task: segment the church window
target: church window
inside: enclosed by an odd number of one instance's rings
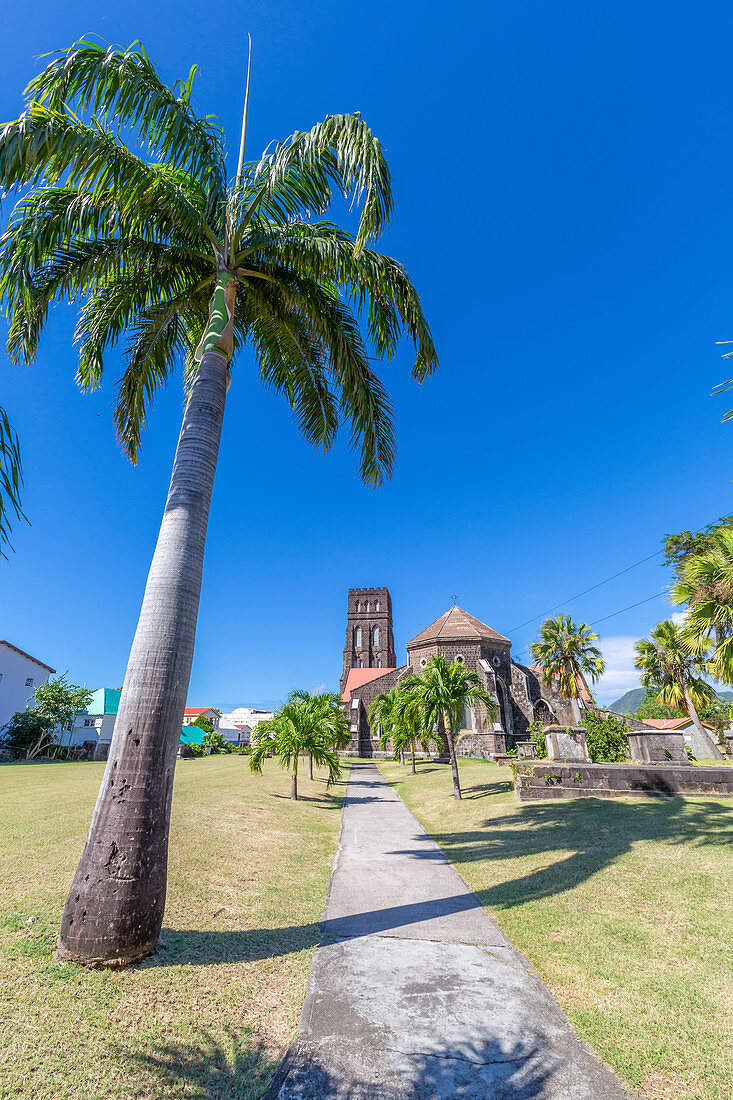
[[[423,656],[420,660],[420,667],[424,669],[427,665],[427,659]]]
[[[362,647],[362,631],[359,625],[355,630],[355,647]]]
[[[372,668],[376,667],[375,664],[375,660],[372,658],[370,662],[370,667]]]
[[[377,668],[381,668],[382,667],[382,663],[381,658],[378,658],[377,661]]]
[[[376,600],[374,604],[374,608],[375,612],[379,612],[380,610],[380,604],[378,600]]]
[[[358,667],[361,668],[365,667],[362,659],[360,659],[358,663]]]
[[[463,665],[465,662],[464,663],[464,658],[462,654],[458,654],[455,659],[456,663]]]
[[[379,637],[380,633],[379,631],[379,627],[374,627],[373,632],[373,643],[374,647],[379,646]]]
[[[355,606],[356,613],[357,611],[358,613],[361,609],[361,605],[359,600],[357,600]]]
[[[366,612],[369,612],[370,610],[370,602],[368,599],[365,604],[365,608]]]

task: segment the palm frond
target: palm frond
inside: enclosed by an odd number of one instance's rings
[[[150,152],[159,155],[169,163],[185,169],[206,186],[207,191],[223,191],[225,187],[225,140],[220,124],[213,116],[198,117],[191,105],[193,82],[197,69],[193,66],[187,78],[176,82],[172,89],[163,81],[140,43],[135,41],[126,49],[110,46],[106,48],[92,41],[78,41],[68,49],[60,52],[26,88],[27,98],[58,111],[66,104],[73,104],[77,109],[114,118],[118,126],[133,128],[146,143]]]
[[[14,519],[24,518],[20,503],[20,493],[23,481],[20,448],[18,438],[11,424],[6,411],[0,405],[0,557],[7,557],[6,549],[10,547],[10,531]]]

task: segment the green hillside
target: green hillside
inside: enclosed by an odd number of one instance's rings
[[[608,705],[608,709],[624,715],[630,715],[636,710],[643,700],[645,693],[644,689],[640,687],[628,691],[621,697]],[[729,691],[718,692],[719,697],[727,702],[733,702],[733,692]]]

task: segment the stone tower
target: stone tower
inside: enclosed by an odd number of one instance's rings
[[[349,589],[348,596],[346,632],[341,683],[342,694],[349,671],[353,668],[379,668],[388,669],[396,667],[394,644],[391,599],[389,591],[386,587]]]

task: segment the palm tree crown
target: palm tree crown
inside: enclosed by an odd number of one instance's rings
[[[663,620],[651,630],[649,639],[642,639],[636,643],[636,667],[640,669],[642,686],[657,690],[659,702],[663,705],[690,712],[690,704],[696,709],[712,701],[715,696],[714,689],[699,676],[705,666],[705,658],[691,652],[682,628],[670,620]],[[696,715],[690,714],[694,721]]]
[[[539,640],[531,644],[530,648],[535,662],[542,672],[546,687],[557,687],[564,697],[577,700],[580,696],[583,688],[591,698],[586,676],[593,682],[603,673],[605,666],[601,652],[593,643],[598,641],[598,635],[585,623],[575,624],[570,616],[561,614],[545,621],[541,627]]]
[[[235,180],[227,186],[224,136],[215,118],[197,116],[191,102],[195,69],[171,89],[163,82],[139,43],[124,51],[82,41],[55,58],[26,88],[26,110],[0,132],[0,186],[4,192],[31,187],[15,208],[0,246],[0,290],[10,317],[8,352],[16,361],[32,362],[50,305],[59,298],[82,303],[75,335],[79,350],[78,382],[84,390],[101,385],[104,354],[127,333],[125,368],[117,388],[115,418],[118,435],[133,462],[138,454],[149,399],[181,359],[189,386],[204,351],[215,348],[230,358],[247,343],[253,352],[262,382],[285,396],[309,442],[328,448],[344,418],[351,423],[352,442],[360,446],[362,477],[375,485],[392,471],[394,448],[390,404],[371,366],[354,307],[364,313],[369,338],[379,356],[392,357],[402,331],[411,337],[417,350],[413,375],[420,381],[436,367],[435,349],[414,288],[400,263],[364,246],[387,226],[392,207],[389,173],[381,146],[359,115],[335,115],[271,147],[260,159],[242,165]],[[335,192],[360,202],[361,216],[356,237],[326,221],[308,220],[329,207]],[[133,130],[150,159],[124,144],[115,127]]]
[[[261,723],[256,729],[249,760],[252,772],[261,773],[264,761],[270,753],[276,755],[281,766],[292,773],[292,798],[297,800],[297,780],[299,755],[310,754],[316,764],[328,768],[327,787],[337,781],[341,774],[337,749],[345,747],[349,739],[349,731],[339,696],[331,693],[312,694],[301,689],[291,693],[282,709],[270,721]]]
[[[689,612],[683,628],[684,637],[692,653],[702,657],[713,646],[710,658],[710,669],[716,678],[729,683],[733,682],[733,529],[721,526],[710,535],[712,546],[704,552],[690,556],[685,562],[671,593],[673,602],[688,605]]]

